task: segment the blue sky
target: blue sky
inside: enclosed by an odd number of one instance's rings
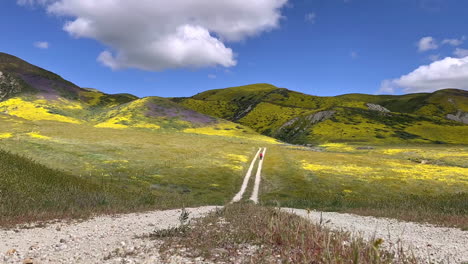
[[[124,8],[94,5],[80,6],[79,0],[2,0],[0,4],[0,23],[2,27],[0,50],[57,73],[80,86],[96,88],[108,93],[128,92],[140,96],[189,96],[205,90],[256,83],[268,83],[309,94],[325,96],[349,93],[397,93],[432,91],[443,88],[468,89],[468,7],[468,1],[450,0],[259,0],[259,9],[239,7],[238,0],[226,0],[226,6],[209,7],[205,0],[187,10],[177,5],[187,0],[174,0],[167,10],[177,10],[161,14],[163,0],[141,0],[147,4],[155,3],[159,13],[146,6],[123,13]],[[91,25],[77,22],[66,28],[67,21],[76,21],[91,21]],[[187,35],[197,37],[192,44],[185,42]],[[235,31],[231,25],[248,25],[244,29]],[[185,54],[171,49],[179,43]],[[121,3],[136,3],[129,0],[114,0]],[[147,45],[151,40],[160,44]],[[181,17],[173,21],[167,17]],[[220,21],[230,16],[230,21]],[[104,56],[103,51],[108,51],[109,56]],[[92,3],[100,1],[80,1]]]

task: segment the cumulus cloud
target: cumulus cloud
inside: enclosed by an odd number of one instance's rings
[[[236,56],[233,50],[226,46],[229,42],[237,42],[270,30],[277,28],[282,17],[281,10],[289,0],[253,0],[247,3],[243,0],[225,0],[221,1],[205,0],[141,0],[137,1],[129,0],[95,1],[91,0],[40,0],[50,14],[71,18],[63,27],[65,31],[75,38],[89,38],[94,39],[109,47],[98,56],[98,61],[113,69],[134,68],[155,71],[173,68],[182,68],[186,67],[195,68],[219,65],[227,67],[236,65]],[[24,2],[33,2],[33,0],[18,0]]]
[[[438,48],[438,46],[435,39],[433,37],[427,36],[429,37],[424,37],[420,39],[417,45],[420,52],[422,52],[430,50],[434,50]]]
[[[468,49],[456,48],[454,52],[454,55],[460,58],[468,56]]]
[[[38,41],[33,43],[34,47],[41,49],[48,49],[50,45],[49,44],[48,42],[42,41]]]
[[[379,93],[394,93],[402,89],[405,93],[428,92],[432,92],[440,89],[449,88],[454,88],[468,90],[468,56],[463,58],[456,58],[448,57],[430,64],[421,66],[415,70],[408,74],[396,79],[386,80],[383,81],[380,88]]]

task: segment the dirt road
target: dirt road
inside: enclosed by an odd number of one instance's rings
[[[263,157],[265,157],[266,149],[267,148],[259,148],[259,149],[252,160],[249,168],[244,178],[243,183],[240,190],[234,197],[231,202],[231,203],[238,202],[241,200],[248,186],[248,184],[252,174],[252,171],[256,162],[259,158],[259,154],[262,153]],[[264,158],[263,158],[259,160],[255,181],[252,194],[250,198],[254,203],[258,203],[258,197],[261,178],[261,174]]]

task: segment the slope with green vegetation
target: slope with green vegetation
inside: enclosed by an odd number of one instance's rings
[[[48,168],[28,158],[0,150],[0,204],[0,226],[9,225],[30,221],[46,220],[60,218],[84,217],[96,213],[124,212],[130,210],[146,209],[150,207],[166,208],[171,206],[177,197],[162,200],[155,203],[156,198],[149,193],[139,192],[130,192],[111,185],[103,185],[95,179],[77,177],[63,171]]]
[[[310,96],[264,84],[204,92],[191,98],[136,97],[128,94],[110,95],[91,89],[80,88],[51,73],[8,55],[0,55],[0,147],[11,154],[0,155],[0,164],[6,168],[0,179],[0,189],[6,202],[1,204],[2,223],[107,212],[204,205],[222,205],[230,201],[239,188],[251,157],[260,146],[268,148],[259,200],[264,204],[356,212],[465,227],[467,212],[466,202],[467,180],[466,147],[452,144],[434,145],[419,143],[467,143],[467,125],[446,118],[444,114],[466,110],[466,91],[445,90],[434,93],[399,96],[348,95],[333,97]],[[267,135],[292,143],[315,143],[320,147],[313,149],[288,146]],[[355,149],[371,144],[378,146],[373,149]],[[383,145],[397,142],[400,147]],[[17,154],[33,160],[20,160]],[[28,170],[22,177],[22,167]],[[34,200],[27,198],[30,192]],[[13,181],[15,188],[8,187]]]
[[[40,169],[36,169],[31,165],[23,166],[29,172],[23,178],[7,169],[1,176],[0,187],[8,198],[7,202],[2,204],[2,223],[24,220],[46,219],[51,217],[84,215],[94,212],[130,211],[142,208],[161,208],[191,206],[206,204],[223,204],[230,199],[242,177],[241,172],[248,154],[258,145],[276,142],[272,139],[258,134],[247,127],[199,113],[175,103],[168,99],[157,97],[138,98],[128,94],[109,95],[94,89],[84,89],[64,80],[59,76],[7,54],[0,54],[0,149],[32,159],[39,164]],[[1,155],[1,161],[9,165],[11,170],[17,167],[20,172],[23,164],[31,161],[11,162],[10,157]],[[15,182],[18,188],[8,189],[9,182]],[[76,188],[65,194],[75,184]],[[30,192],[32,199],[26,199]],[[15,209],[15,201],[20,203]],[[44,180],[48,185],[43,188]],[[37,175],[37,179],[29,180]],[[62,195],[64,200],[58,201]]]
[[[468,144],[468,139],[462,135],[468,134],[468,126],[460,122],[449,120],[448,116],[468,112],[468,92],[454,89],[441,90],[430,94],[413,94],[398,96],[385,95],[381,96],[360,94],[351,94],[333,97],[321,97],[308,95],[265,84],[252,85],[207,91],[196,95],[190,98],[173,98],[174,101],[202,113],[231,120],[250,127],[263,134],[277,138],[290,143],[311,144],[325,142],[351,142],[396,143],[410,142],[417,143],[443,143]]]
[[[97,127],[103,127],[119,129],[130,127],[149,129],[168,129],[183,130],[188,128],[213,127],[218,123],[229,123],[188,109],[165,98],[155,97],[141,98],[128,94],[106,94],[95,89],[81,88],[53,73],[28,63],[16,57],[0,52],[0,112],[10,117],[14,116],[30,121],[54,121],[68,123],[93,125]],[[235,127],[234,123],[229,126]]]

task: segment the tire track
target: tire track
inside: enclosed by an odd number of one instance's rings
[[[256,175],[254,188],[251,196],[250,199],[252,201],[256,204],[258,203],[258,197],[260,184],[261,178],[261,173],[264,159],[265,159],[265,155],[267,148],[264,148],[263,151],[263,158],[261,159],[260,159]]]
[[[256,161],[262,149],[263,148],[259,148],[259,149],[254,157],[246,174],[242,185],[240,191],[236,194],[231,202],[232,203],[237,202],[241,200],[244,193],[248,185],[250,177],[251,177],[252,171]]]

